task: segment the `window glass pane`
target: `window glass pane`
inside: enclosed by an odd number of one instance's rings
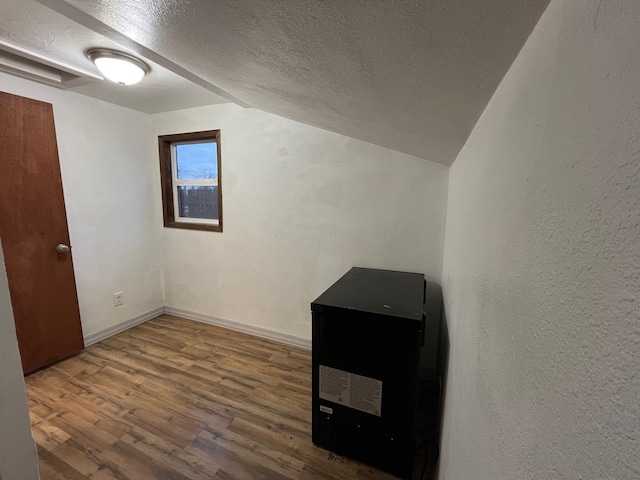
[[[218,179],[217,164],[217,150],[215,142],[204,142],[202,143],[176,144],[176,153],[177,178],[182,180],[203,179]]]
[[[218,186],[178,186],[178,199],[179,217],[188,218],[211,219],[218,220]]]

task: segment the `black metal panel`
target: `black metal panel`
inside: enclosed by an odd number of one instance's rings
[[[313,387],[312,440],[319,446],[362,461],[401,476],[408,477],[412,471],[415,449],[415,421],[420,347],[422,331],[422,310],[424,278],[421,274],[354,268],[312,304],[313,335],[312,339],[313,375]],[[319,373],[320,365],[382,381],[382,399],[380,416],[319,398]],[[389,309],[378,305],[390,305],[398,316],[389,315]]]
[[[410,326],[412,321],[420,322],[423,309],[424,289],[424,275],[415,273],[402,272],[354,267],[348,272],[311,304],[312,312],[345,311],[361,312],[407,320]]]

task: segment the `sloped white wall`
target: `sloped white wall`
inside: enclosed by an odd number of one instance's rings
[[[31,433],[24,382],[16,335],[2,250],[0,245],[0,478],[4,480],[38,480],[36,449]]]
[[[605,0],[553,0],[502,83],[451,169],[443,276],[445,300],[450,333],[450,352],[440,477],[447,480],[518,479],[640,479],[640,102],[640,2]]]
[[[166,304],[172,307],[283,333],[308,340],[310,336],[310,303],[352,266],[359,266],[421,272],[438,281],[441,272],[448,175],[447,167],[259,111],[227,104],[152,115],[156,135],[215,129],[221,129],[224,233],[163,229]]]
[[[158,206],[160,192],[157,188],[155,143],[149,115],[74,93],[0,73],[0,90],[53,104],[57,139],[82,322],[85,337],[163,306],[163,298],[160,255],[161,218]],[[124,292],[124,305],[114,309],[112,295],[120,290]]]

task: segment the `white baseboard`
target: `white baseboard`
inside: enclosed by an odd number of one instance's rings
[[[99,331],[88,335],[84,336],[85,347],[87,347],[135,326],[157,317],[165,313],[165,307],[161,306],[125,321]]]
[[[255,326],[245,324],[230,320],[222,319],[211,315],[194,312],[175,307],[165,306],[164,313],[180,317],[233,330],[263,338],[298,347],[309,350],[311,350],[311,340],[300,337]]]

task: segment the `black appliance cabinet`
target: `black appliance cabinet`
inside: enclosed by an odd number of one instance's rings
[[[311,304],[312,317],[312,440],[316,445],[374,466],[405,478],[410,477],[413,467],[416,444],[415,424],[420,350],[423,340],[425,319],[423,309],[426,282],[423,274],[361,268],[353,268]]]

